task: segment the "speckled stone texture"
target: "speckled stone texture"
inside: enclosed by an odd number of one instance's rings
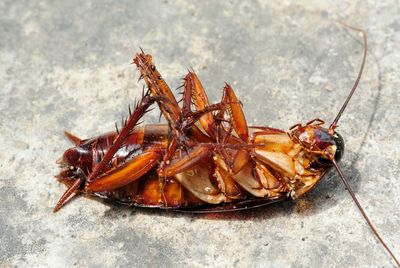
[[[360,36],[339,26],[336,22],[342,20],[366,30],[369,35],[369,54],[365,72],[358,90],[340,122],[339,131],[346,140],[346,152],[341,165],[363,206],[395,254],[400,257],[400,169],[399,94],[400,80],[400,10],[398,1],[342,1],[328,4],[316,1],[203,1],[19,1],[2,0],[0,7],[0,267],[164,267],[177,266],[208,267],[394,267],[393,263],[367,227],[335,172],[329,173],[316,189],[297,202],[277,204],[257,210],[221,215],[186,215],[111,205],[84,198],[77,198],[56,214],[51,213],[53,207],[66,188],[52,177],[59,171],[55,161],[70,145],[61,132],[66,129],[82,137],[91,137],[113,129],[114,123],[127,113],[127,107],[140,95],[141,87],[136,69],[130,62],[139,46],[152,54],[158,67],[172,88],[178,87],[188,67],[193,67],[199,74],[212,102],[219,101],[224,81],[231,83],[243,103],[248,122],[254,125],[265,125],[285,129],[298,122],[304,123],[316,116],[331,122],[351,87],[361,62],[362,45]],[[146,122],[158,122],[158,111],[146,115]]]

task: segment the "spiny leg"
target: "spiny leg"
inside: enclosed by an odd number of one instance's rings
[[[228,110],[231,121],[233,128],[237,134],[244,142],[248,142],[249,137],[248,132],[248,128],[246,120],[241,105],[232,88],[229,84],[226,84],[223,90],[223,103],[228,106]]]
[[[203,110],[194,112],[188,112],[188,114],[182,116],[182,117],[177,125],[178,133],[174,136],[173,136],[166,153],[163,158],[163,160],[160,164],[160,170],[164,170],[164,167],[168,166],[170,161],[175,154],[178,149],[183,149],[188,151],[188,148],[195,146],[200,142],[195,139],[191,138],[189,134],[188,134],[192,129],[197,121],[203,116],[213,111],[220,110],[222,105],[217,103],[207,107]]]
[[[104,156],[100,163],[95,166],[92,171],[87,178],[87,182],[91,182],[95,180],[102,171],[111,160],[115,154],[120,148],[124,143],[126,139],[131,132],[135,127],[144,114],[148,111],[148,109],[158,98],[150,97],[147,91],[136,105],[134,112],[130,115],[122,129],[119,131],[113,143]]]
[[[134,61],[141,73],[141,78],[143,78],[154,96],[161,97],[168,100],[165,102],[158,102],[161,111],[167,120],[171,128],[172,138],[167,150],[163,157],[159,170],[163,170],[171,160],[179,146],[183,144],[191,146],[200,141],[207,142],[212,141],[193,124],[202,116],[217,108],[212,106],[209,110],[195,113],[192,114],[190,110],[190,102],[184,104],[184,113],[182,113],[171,91],[152,62],[152,59],[150,55],[145,55],[142,50],[142,53],[138,53],[135,58]],[[193,95],[189,92],[185,89],[190,97]]]
[[[110,191],[124,186],[140,178],[152,169],[158,162],[161,155],[161,149],[157,147],[153,147],[155,148],[150,148],[145,151],[127,162],[116,167],[106,172],[101,175],[94,181],[88,183],[86,188],[91,192]]]
[[[225,143],[231,143],[235,144],[244,142],[247,143],[249,138],[247,124],[240,104],[233,90],[228,84],[224,87],[223,96],[221,103],[210,105],[207,96],[201,83],[197,76],[194,72],[189,71],[185,78],[183,97],[183,101],[182,116],[187,118],[186,120],[192,124],[198,120],[199,120],[206,132],[212,137],[214,141]],[[249,147],[245,146],[239,148],[232,164],[233,173],[239,172],[244,165],[248,162],[249,156]],[[227,109],[228,110],[230,118],[228,130],[225,130],[221,123],[224,122],[223,115]],[[224,159],[229,158],[223,146],[215,146],[215,149],[221,154]],[[193,101],[196,108],[196,112],[191,112],[190,106]],[[233,129],[242,140],[242,141],[231,135]],[[216,117],[209,111],[217,111],[217,115]]]
[[[201,112],[203,114],[200,121],[203,122],[206,120],[206,124],[210,126],[206,129],[210,129],[213,124],[211,111],[218,108],[214,106],[209,108],[208,100],[203,88],[198,78],[193,72],[189,72],[185,79],[184,103],[182,112],[172,92],[153,63],[151,55],[145,55],[142,50],[142,53],[138,53],[134,59],[134,62],[141,73],[141,78],[143,78],[154,96],[165,98],[168,101],[158,102],[160,109],[167,120],[171,128],[174,136],[179,136],[180,134],[176,123],[185,119],[188,121],[195,121],[199,119],[193,120],[194,116],[198,116]],[[189,123],[192,136],[199,139],[202,141],[209,141],[194,124]],[[195,114],[190,114],[190,106],[191,102],[187,103],[192,99],[199,113]],[[184,122],[179,125],[185,124]],[[192,119],[186,119],[190,117]]]
[[[82,171],[82,178],[78,178],[74,184],[70,186],[60,199],[54,209],[54,213],[58,210],[69,200],[71,196],[75,194],[77,189],[85,182],[89,184],[94,181],[100,176],[103,170],[110,162],[115,154],[120,148],[124,143],[128,136],[138,123],[141,118],[147,111],[151,104],[153,104],[157,99],[149,96],[148,91],[145,95],[144,92],[142,98],[136,105],[135,110],[129,117],[126,122],[121,131],[117,131],[117,135],[113,143],[104,156],[100,163],[94,166],[92,172],[88,174],[87,179]]]
[[[178,122],[175,123],[175,127],[177,131],[173,134],[172,140],[160,166],[160,170],[162,171],[175,154],[176,150],[180,148],[188,151],[188,148],[195,146],[199,141],[192,137],[191,132],[195,126],[193,125],[198,121],[203,122],[206,127],[211,126],[207,128],[211,134],[212,133],[211,128],[214,124],[214,120],[212,112],[219,110],[223,107],[220,103],[209,105],[207,97],[201,84],[194,72],[189,72],[184,79],[184,85],[182,110]],[[196,107],[196,111],[193,112],[191,108],[192,103],[194,103]]]
[[[203,110],[210,106],[208,98],[206,93],[197,75],[193,71],[189,71],[189,73],[185,76],[184,81],[184,85],[185,91],[183,92],[187,94],[186,97],[184,93],[184,107],[185,105],[185,100],[189,105],[193,103],[197,111]],[[215,121],[213,113],[205,113],[199,120],[203,128],[207,134],[211,137],[215,137]]]
[[[191,148],[200,144],[197,140],[191,138],[188,134],[194,126],[195,123],[206,114],[209,114],[210,112],[220,110],[222,106],[218,103],[206,107],[202,110],[194,112],[188,112],[188,114],[182,116],[180,123],[178,127],[179,130],[178,135],[173,137],[167,152],[164,156],[163,162],[160,165],[160,170],[164,170],[164,167],[168,166],[170,161],[175,154],[178,149],[184,149],[187,153],[189,148]],[[203,143],[207,146],[213,143]]]
[[[228,131],[224,128],[221,121],[223,120],[224,116],[221,112],[217,114],[218,122],[218,135],[221,135],[217,138],[224,143],[249,143],[248,127],[241,105],[232,88],[230,85],[226,84],[223,90],[222,105],[226,106],[226,110],[228,111],[229,119],[229,126]],[[231,161],[226,153],[222,154],[224,159],[229,163],[230,171],[234,174],[238,173],[248,162],[250,156],[249,149],[245,147],[236,151],[236,153]],[[233,129],[240,139],[240,141],[230,134]]]
[[[156,68],[152,61],[152,56],[141,51],[142,52],[137,53],[133,61],[136,65],[141,74],[140,78],[143,78],[146,84],[154,97],[161,97],[167,99],[167,101],[162,103],[158,102],[159,107],[161,111],[172,128],[177,120],[178,120],[181,113],[181,110],[172,92],[160,73]]]
[[[158,169],[158,173],[160,177],[169,177],[173,176],[178,173],[184,172],[185,170],[189,169],[195,165],[201,160],[205,157],[210,155],[212,151],[211,146],[207,145],[197,145],[192,149],[184,156],[177,159],[171,161],[166,167],[162,169]]]
[[[219,135],[216,133],[218,124],[225,120],[217,120],[212,112],[216,111],[220,118],[224,114],[227,107],[228,107],[229,101],[228,99],[224,99],[219,103],[214,104],[210,105],[208,98],[204,89],[200,81],[197,76],[193,71],[189,71],[189,73],[185,76],[184,80],[183,105],[181,119],[181,125],[186,126],[186,125],[191,126],[196,122],[199,121],[203,128],[206,133],[211,137],[213,141],[218,141]],[[191,104],[194,104],[195,108],[193,113],[191,109]]]
[[[161,165],[162,167],[169,160],[176,150],[178,142],[184,140],[189,140],[183,134],[179,123],[182,117],[182,112],[171,90],[158,71],[152,61],[152,56],[148,54],[146,56],[143,51],[141,53],[137,53],[133,61],[137,65],[142,77],[149,88],[153,96],[157,96],[165,100],[163,101],[158,101],[159,108],[166,119],[171,129],[172,135],[172,139],[168,147],[167,153],[163,158]],[[210,141],[196,126],[191,125],[191,129],[190,130],[193,137],[202,141]]]

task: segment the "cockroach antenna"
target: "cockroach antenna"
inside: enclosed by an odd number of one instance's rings
[[[353,200],[364,218],[372,231],[379,241],[382,244],[385,249],[393,259],[398,267],[400,267],[400,263],[399,261],[384,241],[374,226],[362,207],[360,203],[356,197],[351,187],[340,168],[335,160],[332,160],[334,166],[338,172],[341,179],[348,191]]]
[[[333,132],[333,130],[337,127],[337,123],[339,120],[342,114],[347,106],[355,91],[358,86],[360,80],[363,72],[366,60],[367,52],[368,48],[367,41],[367,35],[365,31],[361,29],[350,26],[342,22],[339,23],[343,25],[343,26],[358,32],[362,33],[363,36],[364,46],[363,56],[361,66],[358,73],[357,79],[356,79],[350,92],[342,106],[336,117],[329,127],[329,130]]]
[[[364,218],[371,230],[382,245],[392,258],[398,267],[400,267],[400,263],[399,261],[384,241],[374,226],[371,221],[362,207],[350,185],[344,175],[337,163],[335,159],[332,159],[332,162],[340,177],[343,183],[347,189],[354,202]],[[339,120],[343,112],[348,104],[354,93],[359,83],[365,65],[367,53],[367,35],[365,31],[361,29],[350,26],[342,22],[340,22],[343,26],[348,28],[359,32],[363,34],[364,48],[363,57],[361,66],[359,70],[358,75],[350,92],[341,108],[336,117],[330,126],[329,131],[333,134]]]

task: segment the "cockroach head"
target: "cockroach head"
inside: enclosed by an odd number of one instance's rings
[[[291,128],[289,134],[293,141],[301,145],[309,154],[313,156],[314,162],[312,163],[313,167],[317,168],[322,167],[328,167],[333,166],[332,160],[339,162],[343,156],[344,150],[344,141],[341,135],[332,129],[328,129],[323,127],[324,122],[319,119],[315,120],[311,121],[304,126],[300,125],[296,125]]]

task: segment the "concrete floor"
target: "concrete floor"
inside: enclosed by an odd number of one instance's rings
[[[191,1],[147,1],[63,1],[0,1],[0,259],[1,267],[158,267],[181,266],[204,267],[393,267],[394,264],[369,230],[336,174],[332,171],[319,186],[298,202],[278,204],[252,211],[222,215],[184,215],[109,205],[85,198],[77,198],[58,213],[53,215],[52,208],[66,188],[52,177],[59,171],[55,161],[70,145],[61,132],[65,129],[84,137],[91,137],[112,129],[141,90],[136,69],[129,63],[139,46],[153,55],[158,67],[172,87],[177,87],[187,68],[191,66],[197,71],[213,102],[219,100],[224,80],[231,83],[242,100],[249,124],[271,126],[285,129],[298,122],[304,123],[316,116],[331,122],[351,87],[360,64],[362,49],[361,38],[334,23],[340,20],[367,30],[369,35],[369,54],[365,72],[358,90],[340,122],[339,132],[345,137],[347,149],[341,165],[363,206],[395,254],[400,257],[400,168],[399,94],[400,82],[400,10],[398,1],[347,1],[330,5],[319,1],[283,1],[280,5],[267,1],[202,1],[197,4]],[[157,122],[157,111],[146,116],[146,122]]]

